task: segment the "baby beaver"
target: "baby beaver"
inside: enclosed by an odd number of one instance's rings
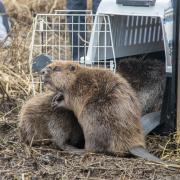
[[[79,124],[73,112],[68,110],[64,108],[57,108],[55,111],[51,106],[52,99],[55,95],[51,92],[41,94],[37,95],[29,99],[22,107],[19,117],[19,124],[20,134],[21,140],[29,144],[30,144],[39,140],[46,139],[50,139],[63,150],[67,150],[76,149],[75,147],[80,148],[84,148],[84,138],[82,129]]]

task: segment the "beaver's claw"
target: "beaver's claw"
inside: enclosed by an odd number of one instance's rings
[[[59,109],[57,108],[63,107],[64,102],[63,104],[62,102],[64,101],[64,97],[62,93],[60,92],[56,94],[52,99],[51,105],[53,109],[54,110]]]

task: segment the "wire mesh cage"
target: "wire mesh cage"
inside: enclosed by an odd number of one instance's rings
[[[56,10],[54,14],[39,14],[35,17],[34,22],[32,36],[32,40],[30,48],[30,55],[29,59],[30,69],[32,77],[33,90],[35,93],[35,84],[41,84],[40,79],[36,72],[40,70],[47,63],[54,60],[71,60],[78,61],[82,65],[89,66],[93,66],[106,68],[115,71],[116,67],[114,48],[112,40],[112,34],[110,22],[110,19],[108,15],[94,15],[89,11],[77,11]],[[112,57],[109,60],[108,57]]]

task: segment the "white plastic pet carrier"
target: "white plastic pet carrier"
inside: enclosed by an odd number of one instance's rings
[[[140,3],[153,4],[150,6],[128,6],[128,2],[130,4],[134,1],[132,0],[125,1],[123,0],[102,0],[100,4],[98,9],[97,14],[105,15],[109,15],[111,24],[115,55],[117,59],[117,57],[122,57],[140,54],[155,52],[165,50],[166,58],[166,72],[170,73],[172,72],[171,59],[172,38],[173,26],[173,11],[172,7],[171,0],[155,0],[157,1],[149,0],[134,0],[135,1],[139,1],[134,3]],[[111,58],[111,54],[109,54],[107,58]],[[91,59],[93,59],[93,54]]]

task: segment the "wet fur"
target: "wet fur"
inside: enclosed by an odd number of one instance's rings
[[[165,74],[165,64],[161,60],[149,58],[145,59],[140,59],[133,57],[129,57],[131,58],[126,58],[119,61],[117,65],[117,72],[121,74],[131,85],[137,93],[139,99],[141,104],[142,110],[142,115],[153,112],[156,112],[161,110],[166,79]]]
[[[123,77],[106,70],[100,69],[93,69],[81,67],[74,63],[66,63],[58,61],[55,61],[46,67],[44,73],[44,79],[46,83],[51,85],[52,89],[63,93],[65,106],[74,112],[84,132],[85,140],[85,149],[89,151],[98,152],[119,152],[124,153],[133,147],[140,146],[145,147],[144,137],[142,128],[140,124],[141,111],[140,104],[133,89]]]
[[[52,98],[54,97],[54,93],[50,92],[46,93],[40,94],[30,98],[22,107],[19,117],[19,126],[21,141],[25,142],[29,144],[33,141],[36,142],[36,140],[50,139],[57,145],[61,148],[66,144],[82,148],[84,143],[83,133],[81,128],[77,122],[77,120],[73,113],[73,112],[63,108],[59,108],[54,111],[51,106]]]

